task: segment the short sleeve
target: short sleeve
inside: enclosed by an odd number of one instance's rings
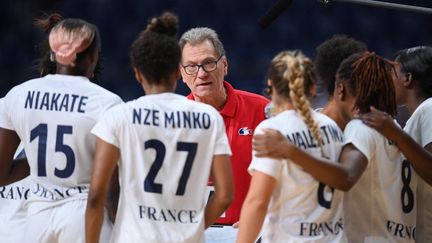
[[[11,130],[15,130],[13,125],[9,111],[10,104],[11,102],[10,101],[13,95],[11,90],[4,98],[0,99],[0,127],[6,129]]]
[[[253,150],[252,155],[252,160],[250,165],[249,166],[248,171],[251,175],[254,171],[258,171],[264,173],[277,179],[278,173],[279,175],[281,170],[284,162],[283,160],[279,160],[268,158],[261,158],[255,157],[255,153]],[[276,129],[267,125],[266,119],[265,121],[261,122],[256,128],[254,132],[254,135],[261,134],[263,133],[263,128],[271,128]]]
[[[217,112],[215,112],[216,128],[216,140],[214,152],[214,155],[220,155],[225,154],[230,155],[232,154],[228,139],[226,134],[226,130],[223,119],[222,119],[221,115]]]
[[[118,105],[110,109],[103,113],[101,117],[93,128],[92,127],[91,133],[108,143],[113,145],[119,148],[120,147],[118,137],[118,132],[120,124],[122,112],[122,105]]]
[[[420,121],[418,125],[420,129],[420,139],[419,143],[424,147],[429,144],[432,143],[432,104],[425,107],[424,108],[421,114]]]
[[[352,120],[346,125],[344,132],[344,139],[345,137],[344,145],[352,143],[368,160],[368,162],[372,158],[376,151],[376,146],[375,139],[378,134],[375,130],[371,128],[366,125],[360,120]]]
[[[100,103],[102,107],[100,116],[99,118],[104,115],[107,111],[116,106],[122,103],[123,103],[122,99],[118,96],[114,94],[109,94],[111,95],[108,95],[102,99],[101,99]]]

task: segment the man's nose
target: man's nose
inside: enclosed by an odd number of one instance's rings
[[[205,71],[203,67],[200,66],[197,72],[197,77],[204,77],[208,76],[208,72]]]

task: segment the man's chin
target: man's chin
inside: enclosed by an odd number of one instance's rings
[[[213,92],[211,88],[209,87],[211,86],[203,86],[201,87],[197,87],[194,92],[194,95],[198,97],[205,97],[211,95]]]

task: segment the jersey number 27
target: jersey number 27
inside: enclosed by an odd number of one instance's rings
[[[144,143],[145,149],[154,149],[156,152],[156,156],[154,161],[144,181],[144,191],[149,192],[157,193],[162,194],[163,185],[154,181],[156,177],[163,164],[166,152],[166,148],[164,144],[159,140],[155,139],[150,139]],[[176,192],[176,195],[184,195],[186,187],[190,174],[195,156],[196,156],[197,149],[198,143],[177,142],[176,151],[182,151],[187,152],[186,162],[185,163],[179,182]]]

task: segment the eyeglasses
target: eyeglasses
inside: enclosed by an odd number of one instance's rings
[[[184,65],[180,64],[188,75],[192,75],[196,74],[199,70],[199,68],[201,68],[206,72],[211,72],[217,69],[217,64],[221,59],[223,56],[222,54],[217,60],[213,61],[208,61],[202,64],[191,64],[183,66]]]

